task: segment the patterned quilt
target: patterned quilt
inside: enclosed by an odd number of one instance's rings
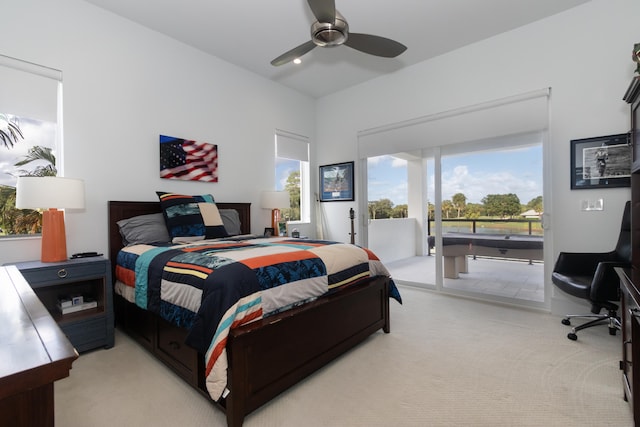
[[[186,343],[205,355],[207,389],[213,399],[218,400],[225,392],[227,367],[226,342],[230,329],[310,301],[321,295],[334,292],[372,276],[389,276],[387,269],[371,251],[355,245],[319,240],[276,238],[267,239],[256,238],[243,240],[207,240],[189,244],[168,246],[135,245],[124,248],[118,255],[116,270],[116,292],[143,309],[152,311],[168,321],[189,331]],[[392,280],[389,291],[391,296],[401,303],[401,296]]]

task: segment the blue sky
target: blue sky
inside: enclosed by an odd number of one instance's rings
[[[453,194],[462,193],[466,196],[468,203],[481,203],[482,198],[489,194],[500,194],[515,193],[523,204],[542,194],[542,147],[539,145],[508,150],[479,152],[471,154],[443,157],[442,166],[443,200],[450,200]],[[368,172],[368,200],[372,201],[388,198],[396,205],[407,204],[406,161],[388,156],[381,156],[369,159]],[[428,192],[430,201],[434,200],[433,162],[429,162]]]
[[[300,170],[300,161],[296,160],[291,160],[280,158],[276,158],[276,190],[279,191],[284,190],[289,176],[292,172]]]

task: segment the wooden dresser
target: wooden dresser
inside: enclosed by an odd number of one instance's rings
[[[54,426],[54,381],[67,377],[73,362],[79,355],[30,286],[15,266],[0,267],[0,352],[0,426],[20,427],[25,426]]]
[[[623,333],[622,356],[620,367],[623,372],[623,379],[625,398],[630,403],[633,413],[635,425],[640,425],[640,309],[640,241],[640,76],[636,76],[622,99],[630,105],[630,142],[632,146],[631,189],[631,218],[632,268],[626,270],[618,269],[617,272],[621,280],[621,316]]]
[[[631,270],[628,269],[616,268],[616,272],[620,278],[620,285],[622,294],[621,301],[621,312],[622,334],[623,345],[622,350],[622,359],[620,363],[620,368],[623,372],[623,377],[624,397],[629,403],[633,412],[635,425],[640,425],[640,396],[638,395],[640,376],[640,366],[633,363],[634,356],[637,359],[640,351],[640,309],[638,304],[640,301],[640,294],[630,278]]]

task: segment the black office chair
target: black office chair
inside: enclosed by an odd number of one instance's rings
[[[620,233],[615,249],[609,252],[599,253],[576,253],[560,252],[552,274],[552,282],[561,290],[571,295],[591,301],[591,314],[579,315],[567,315],[561,322],[566,325],[571,325],[571,318],[592,318],[588,322],[574,327],[567,337],[572,340],[577,340],[576,332],[583,329],[605,323],[608,324],[610,334],[615,335],[620,328],[620,319],[617,313],[618,305],[612,302],[620,300],[619,279],[613,267],[631,267],[631,215],[630,208],[631,204],[628,200],[625,206]],[[603,308],[607,310],[607,314],[600,314]]]

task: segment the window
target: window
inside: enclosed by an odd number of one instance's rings
[[[0,55],[0,236],[32,234],[41,233],[41,213],[31,210],[19,210],[15,208],[15,188],[17,176],[55,176],[60,168],[59,161],[59,154],[61,103],[61,72],[45,67]]]
[[[275,157],[276,191],[288,191],[290,196],[290,208],[281,210],[282,217],[288,222],[310,222],[310,185],[309,162],[309,145],[308,138],[278,130],[275,137]]]
[[[367,163],[368,171],[367,175],[368,179],[368,201],[369,219],[400,218],[405,218],[408,214],[408,183],[407,160],[393,155],[381,155],[383,156],[369,157]]]

